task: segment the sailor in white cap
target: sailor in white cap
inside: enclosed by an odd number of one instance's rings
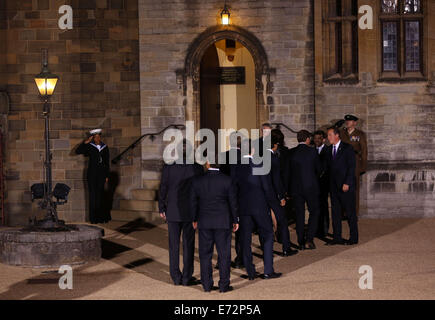
[[[89,219],[92,224],[101,223],[105,223],[111,220],[110,212],[105,212],[103,204],[104,187],[108,180],[110,170],[109,153],[109,148],[101,140],[101,135],[102,129],[94,129],[88,132],[90,134],[89,138],[80,144],[76,151],[77,154],[83,154],[89,157],[89,162],[87,172],[87,178],[89,193]]]

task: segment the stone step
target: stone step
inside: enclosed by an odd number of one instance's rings
[[[149,190],[158,190],[160,185],[160,180],[150,180],[146,179],[148,180],[143,180],[143,183],[144,189]]]
[[[156,200],[156,194],[157,194],[156,190],[137,189],[131,191],[132,196],[133,200]]]
[[[124,210],[112,210],[111,212],[111,216],[113,221],[133,221],[138,219],[142,219],[146,222],[153,223],[160,223],[163,221],[162,220],[157,212],[140,211]]]
[[[156,212],[158,211],[158,203],[157,201],[149,200],[120,200],[120,209],[123,210],[141,211]]]
[[[157,171],[142,170],[142,175],[143,179],[148,180],[160,180],[161,176],[161,172]]]

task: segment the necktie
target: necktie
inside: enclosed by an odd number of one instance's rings
[[[336,147],[334,144],[333,149],[333,158],[335,161],[336,155]]]

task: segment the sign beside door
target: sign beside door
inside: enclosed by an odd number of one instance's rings
[[[220,84],[245,84],[245,67],[219,67],[219,74]]]

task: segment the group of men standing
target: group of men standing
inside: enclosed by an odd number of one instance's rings
[[[360,174],[365,171],[367,155],[366,141],[363,132],[355,128],[358,118],[349,114],[345,118],[346,128],[341,130],[337,124],[326,131],[316,131],[313,135],[304,129],[297,133],[298,146],[291,149],[285,147],[284,136],[279,129],[274,129],[268,124],[262,125],[262,136],[256,144],[245,141],[235,135],[230,136],[231,149],[226,152],[226,165],[206,163],[206,172],[197,164],[174,163],[165,165],[162,172],[159,202],[160,215],[168,222],[170,269],[171,277],[175,285],[193,285],[199,282],[193,278],[193,266],[195,230],[198,229],[199,252],[201,281],[204,291],[209,292],[214,289],[212,260],[214,245],[218,254],[217,268],[220,275],[219,288],[220,292],[230,291],[230,267],[246,269],[247,279],[253,280],[259,276],[255,269],[252,256],[252,235],[257,233],[263,254],[264,268],[263,279],[279,278],[282,274],[275,271],[273,265],[273,246],[275,239],[282,243],[282,256],[289,257],[299,252],[291,247],[286,208],[290,206],[294,209],[296,217],[296,231],[299,250],[315,249],[314,237],[324,239],[327,245],[354,245],[358,243],[357,204]],[[261,156],[262,144],[266,137],[270,138],[271,168],[267,174],[255,174],[255,169],[260,167],[256,157]],[[349,222],[350,238],[343,240],[341,226],[344,215]],[[333,236],[331,241],[326,239],[329,229],[329,195],[331,199]],[[235,232],[235,243],[236,259],[231,263],[231,232]],[[179,269],[180,243],[181,234],[183,238],[183,272]],[[241,145],[246,142],[250,145],[249,152],[243,155]],[[309,212],[308,227],[305,231],[305,204]],[[230,156],[237,162],[228,162]],[[254,145],[259,145],[259,150],[255,150]]]

